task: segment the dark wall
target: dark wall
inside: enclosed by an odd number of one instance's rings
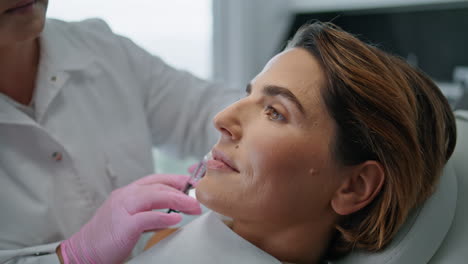
[[[441,81],[451,81],[454,67],[458,65],[468,66],[468,3],[432,6],[419,6],[407,8],[352,11],[317,13],[302,13],[296,15],[288,37],[288,40],[300,26],[308,21],[315,19],[322,21],[331,21],[347,31],[357,35],[362,40],[375,44],[385,50],[406,58],[412,56],[413,60],[417,58],[418,66],[436,80]]]

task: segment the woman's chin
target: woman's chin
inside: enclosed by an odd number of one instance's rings
[[[210,201],[213,200],[213,195],[212,195],[205,189],[203,183],[202,185],[202,181],[200,181],[195,189],[195,195],[197,200],[202,204],[208,208],[212,209],[213,210],[210,205]]]
[[[226,197],[222,197],[222,193],[218,191],[214,186],[210,186],[209,183],[202,180],[198,184],[195,190],[196,199],[202,204],[209,209],[221,214],[225,214],[226,208],[229,208],[228,204],[226,204]]]

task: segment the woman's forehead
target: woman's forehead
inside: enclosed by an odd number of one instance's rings
[[[325,74],[318,61],[306,50],[299,48],[291,48],[293,49],[288,49],[272,58],[266,65],[260,74],[255,77],[252,81],[253,88],[261,89],[262,86],[267,85],[275,85],[287,88],[298,98],[303,102],[306,109],[317,104],[321,99],[321,88],[325,86]]]

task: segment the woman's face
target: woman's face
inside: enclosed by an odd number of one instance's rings
[[[330,201],[338,185],[339,175],[344,172],[335,162],[331,153],[335,131],[335,124],[327,111],[321,96],[322,90],[325,83],[325,76],[317,60],[304,49],[294,48],[283,52],[271,59],[262,72],[254,78],[248,86],[246,97],[226,108],[214,118],[214,124],[222,135],[213,149],[213,160],[208,162],[206,175],[197,186],[197,198],[206,206],[224,215],[237,219],[282,224],[287,224],[291,222],[315,221],[331,212]]]
[[[33,39],[38,37],[43,28],[45,20],[45,16],[48,3],[48,0],[0,0],[0,47],[15,44],[24,41]]]

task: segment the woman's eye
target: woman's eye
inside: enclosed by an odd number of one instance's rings
[[[275,121],[284,121],[285,119],[285,117],[281,114],[276,111],[276,109],[270,106],[266,106],[265,108],[265,112],[269,119]]]

